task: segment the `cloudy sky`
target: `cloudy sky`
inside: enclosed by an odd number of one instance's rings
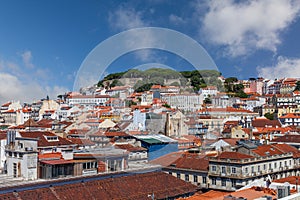
[[[84,60],[95,47],[107,39],[123,31],[135,28],[148,27],[160,27],[174,30],[186,35],[199,43],[207,52],[225,77],[235,76],[241,79],[247,79],[251,77],[279,78],[286,77],[300,77],[300,20],[300,0],[254,0],[250,1],[218,0],[206,1],[182,0],[120,1],[92,0],[86,1],[72,0],[47,0],[43,1],[33,0],[24,1],[18,0],[6,1],[0,0],[0,103],[13,99],[24,101],[38,100],[48,95],[54,99],[57,94],[72,90],[77,73]],[[155,49],[141,49],[121,56],[108,66],[107,73],[121,71],[149,63],[155,63],[173,68],[177,70],[193,69],[185,59],[166,51]],[[151,36],[146,34],[142,36],[138,35],[139,43],[149,42]]]

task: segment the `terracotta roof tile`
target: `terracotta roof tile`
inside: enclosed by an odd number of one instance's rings
[[[19,134],[20,132],[21,137],[28,138],[34,138],[38,139],[38,147],[56,146],[63,146],[74,145],[73,143],[65,138],[60,137],[49,131],[40,131],[22,132],[20,130]],[[58,140],[49,141],[45,138],[48,136],[56,136]]]
[[[254,157],[250,155],[244,154],[237,152],[222,152],[221,154],[216,157],[216,158],[221,159],[232,159],[236,160],[241,159],[245,159],[254,158]]]
[[[253,120],[252,121],[252,126],[255,127],[264,127],[268,126],[273,127],[281,127],[281,123],[277,120],[261,119],[255,119]]]
[[[180,154],[182,155],[169,166],[179,168],[186,169],[190,169],[204,171],[208,171],[209,158],[204,155],[201,155],[189,153],[183,153],[185,154]]]

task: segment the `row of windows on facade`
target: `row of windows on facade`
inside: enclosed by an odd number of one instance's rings
[[[257,172],[259,172],[262,170],[260,169],[267,170],[267,164],[263,164],[261,169],[261,165],[258,165],[257,168]],[[231,167],[231,173],[233,174],[237,173],[237,168],[235,167]],[[226,173],[226,168],[225,166],[221,166],[221,173]],[[212,171],[215,172],[217,171],[217,166],[213,165],[211,168]],[[278,166],[278,162],[274,162],[273,165],[274,168],[277,168]],[[251,166],[251,172],[254,173],[255,171],[255,167],[253,166]],[[248,167],[245,167],[245,173],[248,173],[249,171]],[[269,169],[273,169],[272,167],[272,163],[269,163]],[[287,161],[284,161],[284,167],[287,167]],[[279,163],[279,167],[283,167],[282,164],[281,160]],[[290,159],[289,161],[289,166],[293,165],[292,164],[292,162]]]
[[[105,102],[108,100],[106,99],[72,99],[74,100],[69,100],[70,103],[92,103],[101,102]]]
[[[9,157],[19,158],[23,158],[23,153],[11,152],[9,152],[5,155]]]
[[[233,187],[237,186],[236,185],[236,180],[234,179],[227,179],[230,180],[232,188]],[[211,183],[212,185],[216,185],[217,181],[217,178],[213,177],[212,176]],[[193,181],[194,183],[198,183],[198,177],[197,175],[193,175]],[[221,186],[226,186],[226,184],[227,180],[225,179],[221,179]],[[202,178],[202,184],[207,184],[207,177],[205,176],[203,177]],[[185,174],[185,181],[189,182],[190,180],[190,176],[187,174]],[[180,173],[177,173],[177,178],[179,178],[180,180],[181,176],[180,178]],[[172,174],[171,171],[170,174]]]

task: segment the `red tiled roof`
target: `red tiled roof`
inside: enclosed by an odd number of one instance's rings
[[[276,191],[274,189],[259,187],[253,187],[251,188],[245,189],[233,192],[224,192],[211,190],[208,192],[201,194],[195,194],[195,195],[191,197],[185,198],[183,199],[190,200],[224,200],[226,196],[232,197],[234,197],[229,199],[237,199],[240,197],[242,197],[246,199],[257,199],[264,196],[271,196],[273,200],[277,199],[276,195]],[[183,200],[181,197],[179,200]]]
[[[207,156],[189,153],[184,153],[176,160],[169,166],[179,168],[186,169],[190,169],[204,171],[208,171],[208,168],[209,160]]]
[[[216,157],[216,158],[221,159],[232,159],[236,160],[241,159],[245,159],[254,158],[254,157],[250,155],[244,154],[237,152],[222,152],[221,154]]]
[[[89,139],[81,138],[68,138],[68,140],[75,144],[79,145],[80,146],[93,146],[96,144]]]
[[[281,142],[285,143],[283,142],[292,143],[300,143],[300,135],[294,135],[289,134],[279,137],[275,138],[277,139],[272,140],[272,142]]]
[[[205,112],[212,113],[217,112],[232,113],[240,112],[247,113],[255,113],[249,110],[238,108],[228,107],[226,108],[207,108],[197,111],[201,113],[201,112]]]
[[[300,180],[300,176],[289,176],[289,177],[278,179],[273,180],[273,182],[279,183],[283,183],[287,182],[293,185],[299,184],[298,181]]]
[[[226,195],[230,194],[230,192],[226,192],[213,190],[211,190],[207,192],[202,194],[197,193],[194,195],[190,197],[186,198],[180,198],[177,200],[223,200]]]
[[[63,146],[74,145],[74,144],[65,138],[60,137],[49,131],[40,131],[22,132],[20,130],[19,134],[20,132],[21,137],[28,138],[34,138],[38,139],[38,147],[56,146]],[[44,137],[47,136],[57,136],[58,140],[50,141],[46,141],[48,140]]]
[[[101,180],[94,180],[81,183],[75,183],[62,185],[58,185],[53,187],[21,191],[13,193],[0,194],[0,198],[7,199],[54,199],[52,200],[61,199],[71,200],[80,199],[100,199],[104,200],[117,199],[128,200],[132,199],[139,200],[143,200],[149,198],[153,192],[156,198],[154,199],[177,198],[188,194],[192,194],[196,192],[197,186],[193,185],[168,174],[161,172],[150,172],[152,173],[138,174],[113,178],[108,178]]]
[[[10,104],[11,106],[12,102],[8,102],[4,104],[3,103],[1,107],[9,107]]]
[[[105,136],[110,137],[119,137],[130,136],[126,133],[121,131],[116,132],[108,131],[104,133]]]
[[[295,118],[299,119],[300,117],[300,115],[296,115],[293,113],[289,113],[287,114],[278,118],[282,119],[286,119],[290,118],[297,119]]]
[[[74,161],[72,160],[67,160],[61,159],[59,160],[46,160],[40,161],[41,163],[50,165],[54,165],[69,164],[74,163]]]
[[[160,157],[149,162],[152,164],[156,164],[160,165],[164,167],[166,167],[170,165],[176,160],[180,158],[183,153],[181,152],[172,152],[174,153],[170,153]]]
[[[276,127],[281,127],[281,122],[280,124],[279,120],[273,120],[265,119],[261,118],[263,119],[256,119],[252,120],[252,126],[255,127],[264,127],[269,126],[274,127],[278,126]]]
[[[62,156],[60,152],[53,152],[55,153],[51,153],[39,154],[38,156],[39,160],[59,160],[61,157]]]
[[[259,146],[255,149],[251,151],[258,155],[263,157],[275,155],[280,155],[285,153],[274,146],[272,145],[261,145],[263,146]]]
[[[299,153],[299,150],[296,148],[287,144],[272,144],[272,146],[274,146],[281,151],[285,153]]]

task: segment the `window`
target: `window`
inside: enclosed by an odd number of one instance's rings
[[[226,167],[224,166],[222,166],[221,171],[224,175],[226,172]]]
[[[245,168],[245,172],[247,175],[248,171],[248,167]]]
[[[177,173],[177,178],[181,179],[180,178],[180,174],[178,173]]]
[[[273,164],[269,163],[269,169],[272,169],[272,165]]]
[[[196,175],[194,175],[194,183],[197,183],[198,181],[198,176]]]
[[[207,182],[207,177],[205,175],[202,179],[203,184],[206,184]]]
[[[292,165],[291,161],[290,159],[289,163],[290,167]]]
[[[216,171],[216,166],[214,164],[212,167],[212,171]]]
[[[263,170],[266,170],[266,164],[263,165]]]
[[[260,166],[258,164],[258,172],[260,172]]]
[[[234,174],[236,174],[236,167],[232,167],[231,170],[233,171],[230,171]]]
[[[185,174],[185,181],[189,181],[189,175],[187,174]]]
[[[212,185],[216,185],[216,178],[212,178]]]
[[[17,177],[17,163],[13,163],[13,177]]]
[[[287,166],[287,161],[284,161],[284,166]]]
[[[255,172],[254,167],[253,165],[251,168],[251,172],[254,173]]]
[[[232,187],[236,187],[236,180],[235,179],[231,179],[231,183]]]
[[[226,179],[221,179],[221,186],[226,186]]]
[[[277,167],[277,163],[275,161],[274,166],[275,170]]]

